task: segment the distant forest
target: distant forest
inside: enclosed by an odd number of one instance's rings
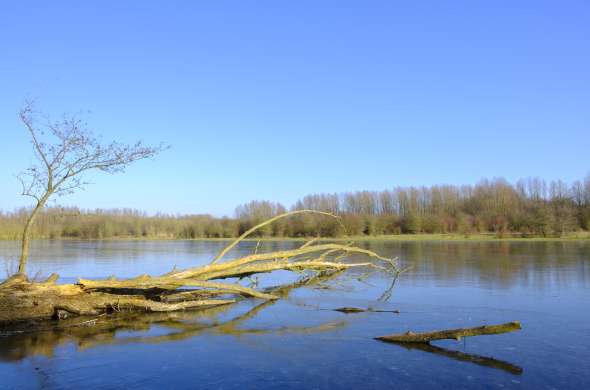
[[[570,184],[559,181],[546,182],[537,178],[522,179],[513,185],[504,179],[484,180],[475,185],[440,185],[428,187],[401,187],[383,191],[362,191],[337,194],[321,194],[309,195],[296,202],[290,209],[310,209],[327,211],[341,216],[343,226],[331,218],[312,215],[301,215],[281,220],[259,232],[257,236],[272,237],[339,237],[344,235],[361,236],[430,233],[457,233],[467,235],[478,233],[493,233],[500,237],[511,235],[559,236],[573,231],[590,230],[590,176]],[[278,203],[266,201],[253,201],[237,207],[233,217],[214,217],[210,215],[151,215],[131,209],[101,210],[85,210],[57,207],[48,208],[38,218],[33,235],[37,238],[69,238],[92,239],[123,238],[156,238],[169,239],[224,238],[235,237],[261,221],[286,211],[286,207]],[[19,239],[29,209],[21,209],[11,212],[0,212],[0,239]]]

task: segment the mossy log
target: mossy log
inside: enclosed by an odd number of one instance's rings
[[[463,328],[437,331],[420,333],[408,332],[401,334],[396,334],[377,337],[375,338],[382,341],[401,343],[427,343],[434,340],[451,339],[459,340],[463,337],[477,336],[482,335],[489,335],[506,333],[516,331],[521,329],[521,324],[517,321],[496,325],[488,325],[470,328]]]

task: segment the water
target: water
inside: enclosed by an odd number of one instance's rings
[[[201,312],[142,315],[110,321],[97,321],[97,325],[0,337],[0,389],[123,388],[127,389],[196,388],[312,388],[316,389],[433,388],[525,388],[543,389],[590,388],[590,242],[370,242],[360,244],[386,256],[399,256],[402,264],[414,266],[387,292],[392,280],[385,274],[373,273],[365,280],[357,280],[364,272],[352,271],[334,280],[293,290],[285,299],[265,304],[254,300]],[[170,271],[175,264],[180,268],[206,263],[224,244],[220,242],[186,241],[35,241],[30,270],[45,275],[58,271],[63,282],[72,282],[78,277],[134,276],[145,273],[156,275]],[[375,341],[372,337],[387,334],[499,323],[520,320],[524,329],[504,335],[473,337],[461,342],[439,341],[428,351]],[[401,314],[377,313],[345,314],[328,310],[344,306],[399,309]],[[0,255],[10,270],[18,248],[15,242],[0,242]],[[282,273],[260,279],[261,286],[288,281],[292,276]],[[290,248],[301,243],[275,242],[264,244],[263,251]],[[256,243],[246,241],[232,255],[251,253]]]

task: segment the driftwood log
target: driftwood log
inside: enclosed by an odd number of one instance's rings
[[[400,272],[395,260],[383,257],[374,252],[347,244],[324,243],[318,245],[314,239],[295,249],[268,253],[257,253],[227,261],[220,261],[227,253],[249,234],[281,218],[303,213],[330,214],[308,210],[299,210],[275,217],[252,228],[222,250],[210,264],[179,271],[175,270],[157,277],[144,275],[131,279],[120,280],[115,277],[102,280],[79,279],[78,284],[57,285],[58,275],[53,275],[44,282],[31,282],[23,274],[17,274],[0,284],[0,324],[26,320],[37,320],[51,318],[63,318],[73,315],[88,315],[93,316],[111,312],[128,311],[163,312],[205,308],[233,303],[239,298],[251,298],[274,300],[280,298],[276,293],[259,290],[240,284],[240,280],[251,275],[283,270],[299,273],[306,276],[342,271],[355,267],[367,267],[388,272],[396,277]],[[345,261],[352,255],[363,255],[369,260],[361,262]],[[223,279],[236,279],[229,283]]]
[[[484,335],[489,335],[506,333],[516,331],[521,329],[520,322],[516,321],[497,325],[491,325],[469,328],[463,328],[420,333],[408,332],[401,334],[395,334],[377,337],[375,338],[382,341],[401,343],[428,343],[435,340],[450,339],[460,340],[462,337],[466,337]]]

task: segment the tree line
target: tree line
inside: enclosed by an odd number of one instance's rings
[[[315,215],[301,215],[282,220],[261,230],[257,236],[272,237],[308,237],[312,236],[339,237],[346,235],[359,236],[430,233],[457,233],[467,235],[478,233],[492,233],[500,237],[508,235],[560,236],[569,232],[590,229],[590,174],[585,179],[569,184],[559,180],[548,182],[538,178],[523,179],[513,184],[501,178],[481,181],[475,185],[438,185],[427,187],[400,187],[383,191],[361,191],[336,194],[315,194],[306,196],[295,203],[290,210],[311,209],[329,212],[341,216],[341,221]],[[40,213],[32,232],[34,237],[51,239],[64,238],[97,239],[120,238],[155,238],[170,239],[225,238],[236,237],[253,226],[273,216],[286,212],[287,208],[279,203],[267,201],[253,201],[237,207],[233,217],[216,217],[209,215],[151,215],[132,209],[100,210],[82,210],[75,208],[50,207]],[[30,211],[25,208],[11,212],[0,212],[0,239],[19,239]]]

